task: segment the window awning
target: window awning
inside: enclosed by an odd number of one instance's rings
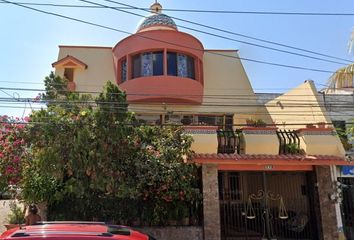
[[[76,58],[70,55],[67,55],[67,56],[61,59],[56,62],[52,63],[52,67],[57,68],[61,67],[66,68],[72,68],[87,69],[88,65]]]

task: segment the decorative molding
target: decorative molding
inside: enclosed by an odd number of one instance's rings
[[[272,135],[276,134],[276,132],[277,128],[273,128],[259,127],[245,127],[247,128],[242,128],[242,133],[246,134],[263,135]]]
[[[204,129],[185,129],[185,132],[191,134],[215,134],[216,136],[216,130]]]
[[[186,133],[195,134],[216,134],[218,129],[218,127],[216,126],[183,126]]]
[[[337,134],[331,129],[330,131],[328,130],[322,130],[324,131],[318,130],[314,131],[310,130],[302,130],[298,132],[302,135],[331,135],[333,136]]]

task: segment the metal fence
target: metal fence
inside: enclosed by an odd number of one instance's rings
[[[317,239],[316,228],[314,224],[314,219],[309,202],[306,177],[306,173],[280,173],[242,172],[219,172],[219,180],[221,231],[223,240],[244,239]]]

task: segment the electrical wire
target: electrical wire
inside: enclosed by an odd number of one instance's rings
[[[191,9],[186,9],[168,8],[164,8],[164,11],[177,12],[203,13],[229,14],[244,14],[267,15],[283,15],[316,16],[354,16],[354,13],[345,13],[323,12],[286,12],[264,11],[245,11],[223,10],[213,10]],[[80,8],[103,8],[98,6],[84,5],[61,4],[42,3],[24,2],[16,2],[16,3],[24,5],[42,6],[57,7]],[[132,9],[134,8],[128,7],[121,7],[121,9]],[[139,7],[139,9],[144,10],[150,10],[147,8]]]
[[[17,84],[39,85],[44,85],[44,83],[42,82],[35,82],[15,81],[1,81],[0,79],[0,83],[7,83],[14,84],[19,85]],[[204,86],[204,90],[230,90],[240,91],[241,90],[249,90],[249,88],[235,88],[229,87],[225,88],[217,87],[209,88]],[[287,88],[283,87],[285,88],[252,88],[252,90],[291,90],[295,88]],[[85,83],[85,86],[88,87],[98,87],[100,88],[104,85],[100,84],[95,84]],[[255,92],[255,94],[279,94],[279,92]],[[319,85],[325,87],[329,87],[328,85],[317,83],[314,84]],[[305,87],[296,87],[296,89],[308,89]],[[60,86],[63,84],[52,84],[52,86]],[[150,85],[149,88],[152,88]],[[157,87],[154,88],[158,89]]]
[[[218,28],[203,24],[196,22],[191,21],[180,18],[169,16],[170,17],[174,19],[193,24],[199,26],[207,28],[236,36],[240,36],[245,38],[254,40],[266,43],[275,45],[292,49],[300,51],[318,55],[326,57],[344,61],[348,63],[352,62],[347,59],[345,59],[332,56],[305,49],[292,46],[285,44],[279,43],[272,41],[267,40],[246,35]],[[111,0],[102,0],[104,1],[114,3],[133,8],[133,9],[137,9],[144,10],[131,5],[130,5],[115,1]],[[150,12],[150,10],[149,10],[145,10],[143,11]]]
[[[329,60],[298,53],[288,51],[262,45],[248,42],[232,38],[227,37],[212,33],[185,26],[181,25],[177,25],[178,27],[196,32],[223,39],[248,45],[265,49],[280,52],[289,54],[303,57],[322,61],[344,65],[345,65],[352,62],[346,60],[346,63]],[[121,9],[117,9],[113,7],[101,4],[86,0],[77,0],[79,1],[96,5],[96,6],[100,6],[114,10],[141,17],[145,19],[149,17],[143,15],[131,12]],[[180,18],[169,16],[173,19],[192,24],[215,30],[222,32],[231,34],[235,35],[239,35],[232,32],[223,30],[219,28],[211,27],[210,26],[191,21]],[[131,5],[124,4],[116,1],[106,0],[104,0],[104,1],[118,4],[131,7],[139,10],[140,9]],[[151,12],[147,10],[143,10],[145,11],[150,13]]]
[[[135,92],[131,93],[126,93],[126,95],[150,96],[162,96],[160,95],[169,96],[193,96],[198,97],[203,96],[207,97],[212,96],[221,96],[226,97],[230,96],[241,97],[251,97],[255,99],[258,93],[252,94],[199,94],[187,94],[183,93],[179,94],[169,94],[157,92],[155,93],[142,93]],[[47,91],[45,89],[29,88],[21,88],[15,87],[17,88],[9,87],[0,87],[0,90],[4,90],[23,91],[32,91],[43,92]],[[98,94],[102,92],[94,91],[75,91],[75,93],[90,94]],[[309,96],[314,96],[311,94],[293,94],[288,96],[288,97]],[[64,93],[71,92],[73,92],[69,90],[60,90],[60,92]],[[276,94],[280,96],[283,94],[279,93],[264,93],[271,95]],[[58,91],[52,90],[48,91],[49,92],[56,92]],[[117,94],[121,94],[119,93],[113,93],[113,95]],[[185,88],[186,91],[189,88]],[[156,88],[157,90],[160,88]],[[297,98],[296,101],[298,101]]]
[[[345,61],[349,63],[350,61],[347,59],[335,57],[327,54],[323,54],[318,52],[305,49],[292,46],[285,44],[280,43],[259,38],[254,37],[243,34],[238,33],[202,24],[182,19],[179,19],[173,16],[172,18],[191,23],[192,24],[202,26],[207,28],[234,35],[258,41],[275,45],[292,49],[313,54],[330,58]],[[15,3],[25,5],[43,6],[62,7],[86,8],[107,8],[102,6],[84,5],[79,5],[57,4],[51,4],[35,3],[13,2]],[[136,9],[145,11],[149,11],[149,8],[145,8],[137,7],[131,6],[133,7],[113,7],[116,9]],[[324,15],[331,16],[350,16],[354,15],[350,13],[346,14],[334,13],[323,13]],[[272,12],[244,12],[226,11],[229,13],[251,13],[268,14],[272,14]],[[298,13],[301,15],[321,15],[321,13]],[[173,10],[169,9],[164,9],[164,11],[189,11],[184,9],[179,10],[177,9]],[[190,10],[193,12],[197,12],[199,10]],[[224,11],[216,11],[216,13],[221,13]],[[288,13],[292,15],[296,15],[296,13]],[[273,13],[276,14],[287,14],[285,13]],[[4,3],[11,4],[6,2],[0,2],[0,3]],[[200,12],[208,12],[202,10]],[[113,2],[115,1],[110,1]],[[214,11],[209,11],[212,12]]]
[[[135,109],[150,109],[157,110],[156,107],[166,108],[169,107],[177,107],[173,104],[152,104],[148,105],[120,103],[119,102],[93,101],[79,101],[57,100],[32,100],[28,99],[27,101],[17,102],[19,101],[4,100],[0,101],[1,102],[9,104],[23,104],[29,102],[36,104],[64,105],[71,105],[75,106],[88,105],[110,105],[106,107],[121,109],[125,109],[129,105]],[[283,105],[283,109],[286,108],[319,108],[323,107],[328,108],[339,108],[343,109],[354,110],[354,104],[339,104],[323,103],[325,104],[317,103],[304,103],[302,104],[298,103],[294,103],[290,104],[288,103]],[[255,104],[235,104],[209,103],[198,106],[198,107],[205,108],[212,107],[210,108],[219,107],[235,107],[239,108],[260,107],[270,109],[275,108],[280,110],[277,112],[286,113],[290,110],[282,110],[281,106],[275,104],[271,105]],[[299,113],[307,113],[307,110],[301,110],[291,109],[290,113],[294,112]],[[184,111],[177,108],[173,111],[180,112]],[[254,113],[254,111],[250,111],[249,113]]]
[[[5,2],[24,8],[30,9],[30,10],[66,19],[77,22],[109,30],[130,35],[133,35],[130,32],[111,27],[75,18],[66,16],[61,14],[50,12],[35,8],[26,6],[9,1],[5,0],[0,0],[1,2]],[[299,66],[283,64],[272,62],[268,62],[266,61],[247,58],[228,55],[223,54],[215,52],[207,52],[211,54],[229,58],[247,61],[262,64],[286,68],[290,68],[299,70],[303,70],[316,72],[329,73],[333,74],[335,72],[326,70],[320,69],[311,68]],[[204,50],[187,46],[158,39],[141,35],[142,34],[135,34],[135,36],[146,39],[158,42],[166,43],[172,45],[185,48],[204,52]]]

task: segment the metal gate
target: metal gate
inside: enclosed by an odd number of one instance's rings
[[[310,206],[308,184],[306,173],[300,172],[293,173],[288,172],[227,172],[219,172],[219,191],[222,240],[251,239],[317,239],[317,233],[312,210],[314,208]]]
[[[354,178],[346,178],[342,177],[344,178],[338,178],[341,183],[342,192],[343,196],[343,200],[341,206],[343,222],[344,231],[346,236],[346,239],[350,240],[354,240]]]

